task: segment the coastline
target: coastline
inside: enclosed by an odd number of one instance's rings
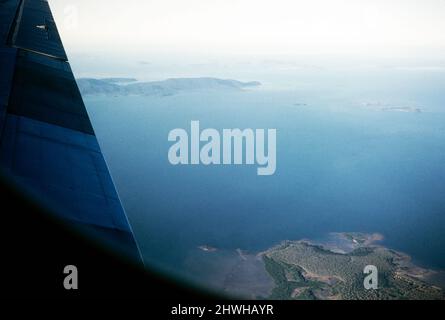
[[[234,296],[262,299],[401,299],[445,299],[444,288],[436,278],[441,279],[445,271],[425,268],[414,264],[410,256],[382,245],[384,235],[377,233],[370,234],[355,232],[334,232],[328,234],[326,241],[317,241],[309,239],[285,240],[263,251],[251,253],[239,248],[235,250],[225,250],[205,245],[198,246],[200,253],[197,263],[212,259],[220,261],[206,272],[210,273],[218,273],[219,281],[212,281],[212,288]],[[382,271],[383,287],[375,292],[364,291],[360,283],[363,276],[363,266],[364,262],[377,264]],[[216,270],[222,265],[228,265],[223,272]],[[197,279],[200,283],[205,283],[204,279]]]

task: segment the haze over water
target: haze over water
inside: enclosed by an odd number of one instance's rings
[[[445,269],[445,196],[445,71],[440,68],[376,66],[363,64],[352,67],[345,62],[323,66],[263,59],[257,66],[221,67],[217,65],[155,72],[156,66],[145,65],[128,69],[126,76],[162,80],[171,76],[215,76],[245,81],[261,81],[262,87],[241,91],[211,90],[182,92],[169,96],[84,96],[85,102],[99,140],[146,261],[165,270],[188,273],[186,260],[201,244],[230,250],[239,248],[254,252],[266,249],[286,239],[323,238],[327,233],[347,231],[376,232],[383,234],[385,245],[411,255],[416,263],[435,268]],[[277,170],[273,176],[256,176],[256,166],[171,166],[166,155],[172,143],[167,140],[168,132],[177,127],[189,131],[191,120],[199,120],[202,129],[207,128],[277,128]],[[118,76],[124,75],[121,67]]]

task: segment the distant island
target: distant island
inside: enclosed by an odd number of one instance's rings
[[[138,80],[135,78],[125,78],[114,77],[110,78],[102,78],[99,80],[105,82],[110,83],[125,84],[137,82]]]
[[[119,95],[170,96],[182,92],[196,90],[242,90],[248,88],[260,86],[262,83],[255,81],[245,82],[229,79],[222,79],[206,77],[200,78],[173,78],[160,81],[140,82],[133,78],[104,78],[100,79],[90,78],[80,78],[76,80],[82,95],[95,95],[99,94],[108,95]]]
[[[197,247],[199,248],[199,249],[205,252],[213,252],[217,251],[217,248],[207,245],[202,245]]]
[[[394,105],[389,103],[378,101],[371,101],[369,102],[365,102],[361,103],[361,107],[371,110],[385,111],[404,112],[419,113],[424,112],[422,108],[418,106],[412,106]]]

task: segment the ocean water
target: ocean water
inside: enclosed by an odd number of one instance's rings
[[[354,231],[382,233],[387,246],[411,255],[415,262],[433,268],[445,270],[445,73],[432,70],[406,70],[350,71],[344,72],[266,75],[259,73],[258,77],[238,80],[258,80],[265,84],[257,89],[241,91],[198,91],[184,92],[171,96],[85,96],[85,102],[104,153],[147,265],[180,274],[189,272],[186,262],[197,246],[206,245],[227,250],[241,249],[254,252],[266,249],[286,239],[319,238],[330,232]],[[273,176],[257,176],[255,166],[171,166],[167,154],[172,143],[167,140],[168,132],[177,127],[189,131],[191,120],[199,120],[202,128],[277,128],[277,170]],[[383,106],[421,107],[422,112],[382,111]]]

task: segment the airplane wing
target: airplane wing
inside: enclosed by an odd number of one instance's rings
[[[5,175],[37,197],[56,212],[58,218],[101,240],[105,241],[122,253],[142,261],[134,236],[110,175],[74,77],[47,1],[43,0],[0,0],[0,169]]]

